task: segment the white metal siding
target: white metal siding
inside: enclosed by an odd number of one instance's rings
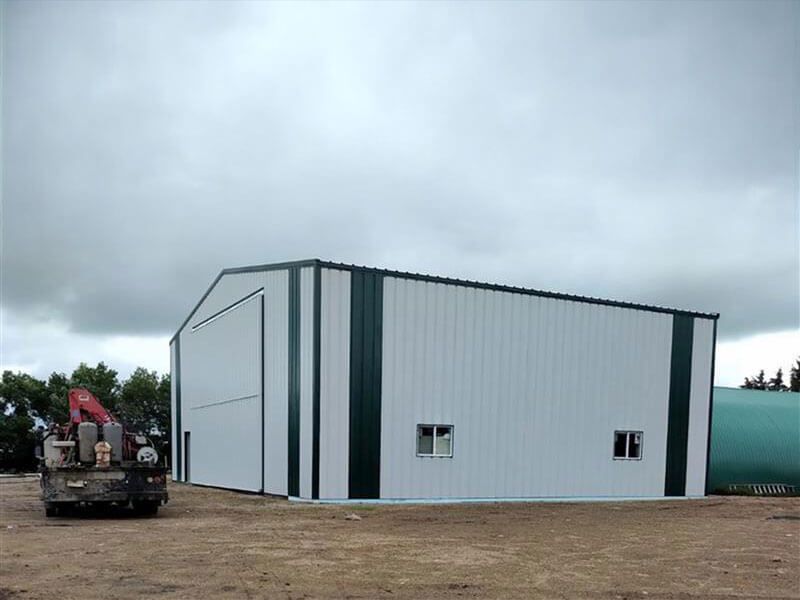
[[[319,474],[320,498],[336,499],[348,497],[349,437],[349,373],[350,335],[350,272],[322,268],[321,275],[320,386],[320,457]]]
[[[190,482],[258,492],[261,486],[260,427],[261,403],[260,298],[256,297],[238,308],[194,332],[185,333],[181,341],[182,398],[182,430],[191,432],[190,458]]]
[[[687,459],[686,484],[686,496],[705,496],[706,461],[708,430],[709,404],[711,388],[711,369],[713,346],[713,321],[705,319],[695,318],[694,323],[692,358]]]
[[[226,308],[260,288],[264,286],[265,277],[266,273],[243,273],[223,276],[197,309],[195,313],[189,321],[180,335],[184,336],[191,332],[191,328],[204,321],[209,317]]]
[[[381,482],[381,498],[609,496],[663,496],[672,326],[672,315],[487,290],[386,277],[384,281]],[[454,424],[453,458],[420,458],[415,453],[417,423]],[[642,461],[612,461],[614,430],[644,431]]]
[[[264,332],[265,346],[264,376],[265,402],[265,445],[264,468],[265,492],[280,495],[286,495],[288,491],[288,289],[289,271],[273,271],[260,274],[264,277],[265,297],[265,328]]]
[[[212,376],[224,381],[229,378],[229,374],[217,364],[196,365],[192,353],[193,336],[222,322],[241,309],[237,309],[192,334],[192,327],[257,290],[264,287],[264,354],[263,358],[264,390],[264,480],[266,493],[287,494],[288,428],[288,270],[271,271],[225,275],[219,280],[180,334],[183,410],[183,431],[190,430],[187,424],[187,387]],[[207,469],[222,472],[230,468],[231,456],[238,456],[232,447],[220,450],[222,462],[212,460]],[[219,430],[225,429],[238,430],[240,417],[234,412],[223,412],[214,426]],[[261,422],[260,416],[254,419],[254,427],[258,427],[259,446],[256,452],[257,466],[254,471],[260,486],[261,474]],[[201,459],[196,452],[199,440],[192,432],[192,478]],[[256,321],[241,335],[257,337],[260,350],[261,321]],[[249,303],[261,305],[257,297]],[[216,483],[223,487],[234,487]],[[259,377],[262,368],[259,364]]]
[[[313,420],[313,373],[314,357],[313,353],[314,313],[314,268],[303,268],[301,272],[300,291],[300,468],[300,498],[311,498],[312,494]]]
[[[385,276],[384,280],[380,494],[382,498],[493,497],[654,497],[663,495],[673,316],[667,314]],[[254,491],[261,485],[261,372],[264,378],[264,491],[284,495],[288,492],[288,270],[223,275],[181,333],[182,431],[192,431],[191,481]],[[349,433],[350,271],[322,268],[320,342],[320,499],[348,497]],[[696,317],[693,344],[686,494],[704,494],[713,321]],[[300,270],[300,496],[311,497],[313,436],[313,267]],[[453,459],[416,457],[416,425],[422,423],[454,424]],[[644,431],[642,461],[612,461],[614,429]],[[193,333],[191,327],[263,287],[264,313],[260,314],[258,297]],[[176,343],[171,344],[173,416],[176,409]],[[172,445],[173,476],[176,468],[176,443]],[[210,397],[233,400],[215,405]],[[261,357],[262,318],[264,335],[263,362]],[[179,435],[173,418],[173,442]]]

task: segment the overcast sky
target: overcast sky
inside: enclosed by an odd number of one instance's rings
[[[125,375],[136,365],[168,370],[168,339],[221,267],[314,257],[721,313],[718,383],[733,384],[762,367],[771,371],[800,354],[800,185],[800,2],[710,3],[245,3],[6,2],[2,10],[2,364],[43,376],[54,370],[70,371],[79,361],[105,361]]]

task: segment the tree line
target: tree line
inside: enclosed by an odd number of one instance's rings
[[[53,423],[64,424],[69,421],[68,394],[69,388],[80,387],[88,389],[130,432],[142,432],[152,440],[161,457],[169,456],[170,428],[170,376],[138,367],[127,379],[120,381],[117,371],[100,362],[93,368],[82,362],[68,377],[65,373],[53,372],[46,381],[25,373],[4,371],[0,383],[0,470],[7,471],[33,470],[36,466],[35,451],[37,428]]]
[[[69,419],[68,392],[71,387],[83,387],[89,389],[111,413],[125,424],[129,431],[142,432],[150,437],[162,457],[169,456],[170,432],[170,376],[139,367],[127,379],[120,381],[117,371],[100,362],[93,368],[82,362],[68,377],[65,373],[53,372],[46,381],[25,373],[4,371],[0,383],[0,471],[32,470],[36,467],[35,450],[37,428],[54,423],[65,424]],[[790,369],[789,384],[785,383],[782,369],[778,369],[774,377],[767,378],[763,369],[754,377],[746,377],[740,388],[759,390],[800,392],[800,357]]]
[[[782,368],[778,369],[774,377],[767,379],[763,368],[756,376],[750,377],[746,377],[740,388],[769,391],[785,391],[800,392],[800,358],[798,358],[790,370],[789,384],[787,385],[784,380],[784,374]]]

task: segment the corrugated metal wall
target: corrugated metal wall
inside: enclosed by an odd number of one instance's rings
[[[703,319],[694,319],[694,336],[692,352],[692,371],[690,397],[689,424],[687,451],[686,496],[705,496],[707,455],[709,423],[709,402],[712,384],[711,375],[714,341],[714,321]]]
[[[672,324],[671,315],[472,288],[385,277],[384,296],[381,498],[603,496],[663,496]],[[424,458],[415,456],[416,426],[421,423],[454,424],[454,458]],[[612,461],[614,430],[644,431],[642,461]]]
[[[225,275],[213,288],[179,336],[181,356],[182,394],[182,431],[179,437],[173,437],[173,442],[183,443],[183,432],[192,432],[192,480],[199,483],[242,489],[253,489],[250,475],[246,487],[226,483],[232,462],[237,462],[234,446],[218,449],[216,456],[198,457],[199,437],[192,428],[199,427],[210,434],[226,435],[223,430],[237,430],[243,420],[249,422],[249,427],[257,428],[256,473],[260,488],[261,474],[261,427],[260,408],[261,402],[260,379],[262,371],[264,376],[264,440],[263,471],[264,492],[285,495],[287,491],[288,430],[288,270]],[[253,343],[250,338],[257,336],[260,353],[261,321],[257,320],[240,332],[231,331],[219,341],[221,355],[204,355],[196,349],[204,329],[226,330],[226,321],[237,319],[243,309],[252,310],[251,302],[261,305],[261,301],[252,301],[193,333],[192,327],[261,288],[264,288],[264,345],[263,362],[247,365],[259,377],[258,396],[259,416],[241,415],[234,410],[218,410],[219,414],[199,416],[194,415],[193,421],[186,421],[189,410],[206,385],[216,385],[216,379],[224,383],[229,379],[228,370],[241,368],[228,362],[232,354],[227,349],[240,343],[241,336]],[[198,468],[207,469],[207,481],[197,480]],[[207,466],[199,468],[201,459]],[[243,460],[249,464],[249,456]]]
[[[313,348],[314,320],[313,304],[314,296],[314,268],[305,268],[301,270],[300,295],[300,412],[300,497],[311,498],[312,494],[313,421],[313,373],[314,361]]]
[[[757,390],[717,387],[714,396],[709,482],[709,492],[726,492],[731,484],[785,484],[800,487],[800,394],[792,392],[772,392]]]
[[[382,375],[374,403],[379,409],[380,498],[572,497],[664,496],[671,357],[674,344],[672,314],[399,277],[382,273],[382,302],[381,353],[375,354]],[[177,394],[182,396],[181,432],[173,418],[173,441],[183,442],[182,432],[192,431],[192,481],[227,487],[255,489],[250,439],[264,426],[263,458],[258,447],[256,473],[265,493],[288,494],[288,469],[297,464],[300,497],[312,497],[314,484],[314,354],[315,268],[320,268],[319,387],[319,498],[353,498],[350,424],[353,416],[352,378],[364,374],[352,371],[351,270],[302,265],[297,295],[290,294],[288,269],[226,274],[218,281],[171,347],[173,375],[180,364],[182,395],[173,377],[173,408]],[[688,456],[685,472],[686,495],[703,495],[714,321],[697,317],[683,356],[691,352],[690,400],[682,405]],[[416,457],[417,424],[454,424],[453,458]],[[639,461],[612,461],[614,430],[644,431],[643,458]],[[263,287],[263,300],[252,300],[193,333],[191,327]],[[299,346],[299,399],[289,398],[289,353]],[[299,403],[299,455],[289,449],[289,404]],[[246,456],[232,468],[231,451],[219,445],[230,436],[247,447]],[[290,296],[298,300],[299,332],[290,345]],[[199,408],[209,393],[232,401]],[[174,476],[181,464],[179,444],[173,443]],[[261,417],[261,385],[264,391],[263,421]],[[248,392],[234,401],[240,387]]]
[[[264,375],[265,407],[265,452],[264,457],[265,479],[265,492],[280,495],[286,495],[288,490],[288,378],[288,339],[289,333],[288,310],[288,292],[289,278],[288,271],[271,271],[262,274],[265,293],[265,326],[264,330],[265,348]]]
[[[191,445],[183,450],[190,466],[189,477],[190,482],[259,492],[261,484],[261,296],[256,296],[245,304],[203,327],[185,335],[181,345],[182,391],[182,428],[191,433]]]
[[[350,298],[351,276],[348,271],[322,269],[321,278],[320,382],[320,431],[319,498],[348,498],[349,432],[350,315]]]

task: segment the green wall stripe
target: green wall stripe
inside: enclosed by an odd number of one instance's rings
[[[380,498],[381,380],[383,281],[383,275],[375,272],[353,271],[351,275],[350,387],[349,420],[349,498],[362,499]]]
[[[683,315],[674,315],[673,321],[669,400],[666,459],[665,496],[684,496],[686,492],[687,449],[688,441],[692,354],[694,318]]]
[[[288,420],[288,496],[299,496],[300,413],[300,268],[294,267],[289,269],[288,304]]]
[[[319,475],[320,453],[320,378],[321,334],[321,267],[317,263],[314,267],[313,278],[313,375],[312,402],[313,425],[312,472],[312,499],[319,499]]]
[[[176,473],[178,482],[183,479],[182,444],[183,435],[181,417],[182,408],[181,399],[180,336],[175,338],[175,372],[173,375],[175,378],[175,385],[176,395],[175,410],[176,414],[173,416],[176,424],[176,439],[174,440],[176,445]]]

